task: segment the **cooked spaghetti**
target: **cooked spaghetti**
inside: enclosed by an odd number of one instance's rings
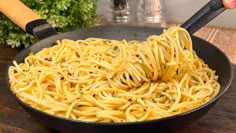
[[[45,48],[37,53],[32,53],[24,59],[24,63],[13,62],[14,66],[9,67],[9,81],[13,92],[24,102],[37,109],[47,113],[61,117],[85,121],[98,122],[129,122],[142,121],[162,118],[182,113],[195,108],[207,102],[215,96],[216,96],[220,89],[220,85],[217,81],[218,77],[196,54],[192,48],[192,44],[191,37],[185,29],[178,27],[171,27],[160,35],[152,35],[142,42],[121,40],[121,41],[96,38],[90,38],[83,40],[76,40],[76,41],[65,39],[57,42],[57,44],[49,48]]]

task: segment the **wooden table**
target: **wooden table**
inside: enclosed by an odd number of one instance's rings
[[[12,57],[18,53],[20,49],[13,49],[5,45],[0,45],[0,132],[19,133],[31,133],[29,132],[47,133],[52,132],[38,122],[21,108],[16,102],[10,94],[6,88],[6,84],[4,80],[4,73],[6,70],[6,65],[11,61]],[[176,132],[181,133],[236,133],[236,88],[235,90],[236,84],[236,79],[235,77],[230,88],[212,109],[204,116],[192,124]],[[232,63],[236,64],[236,35],[236,30],[218,28],[210,27],[206,27],[197,32],[196,35],[204,39],[213,43],[218,47],[224,51],[230,59]],[[236,70],[236,66],[234,65],[234,70]],[[235,72],[235,76],[236,78],[236,71]]]

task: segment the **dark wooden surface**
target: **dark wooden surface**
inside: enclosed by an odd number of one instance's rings
[[[6,83],[4,80],[4,73],[6,70],[6,65],[10,62],[14,55],[18,53],[20,49],[13,49],[5,45],[0,45],[0,133],[32,133],[30,132],[47,133],[52,132],[45,127],[39,123],[19,106],[13,98],[8,91],[6,87]],[[187,126],[180,130],[176,132],[181,133],[236,133],[236,79],[234,78],[233,82],[230,88],[210,111],[205,115],[192,124]],[[236,60],[235,61],[236,42],[233,40],[236,40],[236,31],[227,29],[223,30],[216,28],[205,28],[200,30],[196,35],[201,37],[215,44],[225,52],[229,57],[231,61],[235,64]],[[232,35],[234,39],[227,37]],[[236,65],[234,65],[234,71],[236,69]],[[234,74],[236,75],[236,70]]]

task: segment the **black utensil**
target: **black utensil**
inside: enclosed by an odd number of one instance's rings
[[[199,30],[201,28],[219,15],[224,11],[226,10],[226,9],[223,4],[222,0],[211,0],[197,12],[191,17],[183,24],[180,26],[186,29],[190,34],[192,34]]]

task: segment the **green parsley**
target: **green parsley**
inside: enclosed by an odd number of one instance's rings
[[[165,63],[164,65],[164,69],[168,68],[167,67]]]
[[[104,42],[103,40],[104,44],[108,44],[112,42],[109,40],[104,40]]]
[[[114,48],[112,49],[117,50],[118,48],[118,46],[114,46]]]
[[[144,117],[146,113],[143,113],[140,117],[140,118]]]
[[[173,102],[177,101],[173,98],[173,99],[170,100]]]
[[[179,74],[179,70],[177,68],[176,73],[177,76]]]
[[[163,98],[167,97],[164,95],[159,96],[162,98]]]
[[[80,110],[82,106],[83,105],[76,105],[78,106],[74,106],[73,109]]]
[[[139,59],[140,60],[143,62],[144,62],[142,58],[140,56]]]
[[[80,28],[94,26],[96,22],[96,12],[97,6],[96,4],[97,0],[53,0],[55,1],[49,0],[21,0],[22,2],[32,9],[40,16],[44,19],[45,19],[54,27],[57,32],[64,32]],[[12,48],[22,46],[27,47],[30,45],[34,44],[37,40],[33,36],[26,33],[12,22],[7,17],[0,13],[0,43],[10,45]]]
[[[152,102],[155,103],[156,103],[156,102],[155,98],[152,98]]]

